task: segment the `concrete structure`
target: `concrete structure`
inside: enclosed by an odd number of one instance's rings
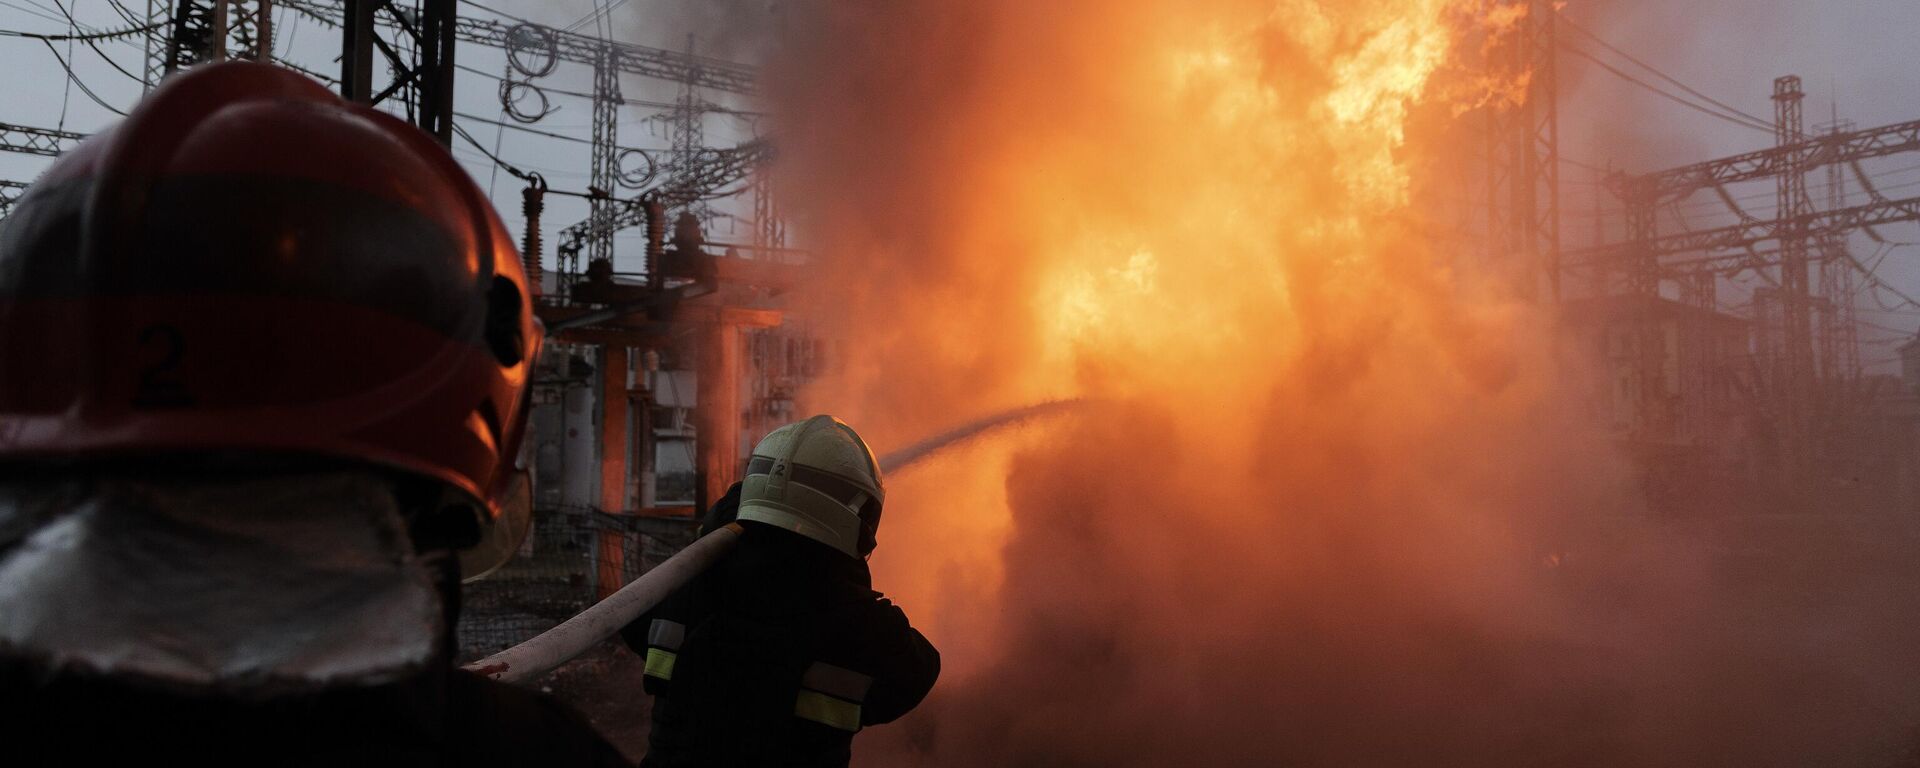
[[[1575,366],[1592,366],[1583,404],[1631,454],[1643,474],[1649,503],[1659,512],[1685,514],[1723,507],[1731,500],[1731,484],[1751,473],[1753,388],[1755,380],[1749,348],[1749,324],[1741,318],[1653,296],[1625,295],[1565,302],[1562,309],[1562,343]]]

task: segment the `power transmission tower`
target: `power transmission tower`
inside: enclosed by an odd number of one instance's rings
[[[1496,77],[1526,83],[1518,103],[1489,106],[1488,234],[1495,263],[1518,266],[1523,295],[1538,297],[1543,289],[1553,301],[1560,297],[1560,213],[1556,38],[1554,0],[1520,0],[1521,16],[1504,32],[1496,33],[1487,46],[1490,68]]]
[[[0,123],[0,151],[51,157],[56,157],[71,149],[86,138],[86,134],[68,131]]]
[[[670,149],[669,184],[686,184],[705,160],[704,118],[707,107],[701,98],[694,81],[688,78],[683,80],[674,107],[666,116],[669,129]],[[683,204],[688,210],[704,220],[708,211],[697,196],[687,196]],[[689,34],[685,54],[691,73],[695,59],[695,38]]]
[[[1801,80],[1789,75],[1774,81],[1774,147],[1637,176],[1615,175],[1606,184],[1627,205],[1628,242],[1585,249],[1568,257],[1601,276],[1624,268],[1633,292],[1656,297],[1663,282],[1678,284],[1683,293],[1702,294],[1703,307],[1715,310],[1710,288],[1720,276],[1752,270],[1770,284],[1755,291],[1752,306],[1758,391],[1773,428],[1777,465],[1768,469],[1794,488],[1823,460],[1833,427],[1822,414],[1844,406],[1860,367],[1852,300],[1854,271],[1865,271],[1845,249],[1851,232],[1893,222],[1920,221],[1920,197],[1891,199],[1872,186],[1859,162],[1920,150],[1920,120],[1861,130],[1840,123],[1814,137],[1805,134]],[[1738,220],[1735,224],[1667,233],[1656,232],[1655,211],[1701,191],[1712,191]],[[1740,182],[1771,182],[1777,209],[1770,219],[1742,211],[1726,187]],[[1807,192],[1805,174],[1824,166],[1828,171],[1829,194],[1825,205],[1817,208]],[[1842,168],[1851,168],[1868,200],[1848,205]],[[1812,291],[1810,269],[1819,260],[1820,296]]]
[[[577,264],[580,252],[595,238],[611,238],[615,232],[649,223],[649,205],[659,206],[661,210],[652,214],[652,219],[659,221],[665,208],[684,206],[714,191],[734,185],[749,177],[756,169],[772,162],[775,156],[774,148],[766,139],[760,139],[729,149],[710,149],[701,153],[699,162],[651,189],[641,198],[610,202],[609,213],[604,216],[593,216],[562,229],[556,244],[556,255],[562,264]]]
[[[1784,346],[1776,391],[1784,455],[1793,471],[1805,467],[1811,427],[1809,413],[1815,376],[1808,251],[1809,237],[1805,216],[1812,211],[1805,184],[1807,160],[1794,154],[1776,177],[1778,227],[1776,234],[1780,244],[1780,280]],[[1775,79],[1773,98],[1775,105],[1775,146],[1791,146],[1804,140],[1803,93],[1799,77],[1790,75]]]
[[[1825,385],[1843,385],[1858,379],[1860,371],[1857,316],[1854,296],[1857,288],[1855,269],[1845,234],[1827,233],[1818,238],[1820,257],[1819,285],[1821,298],[1820,365],[1821,379]],[[1827,198],[1825,206],[1829,212],[1845,208],[1847,194],[1845,166],[1830,162],[1826,167]],[[1829,138],[1854,131],[1855,125],[1850,121],[1840,121],[1836,110],[1831,123],[1823,127],[1823,134]]]
[[[220,0],[216,17],[217,28],[225,34],[220,37],[226,41],[226,58],[271,62],[272,56],[272,0]]]
[[[0,152],[14,153],[46,157],[56,157],[70,150],[85,138],[85,134],[61,130],[32,127],[0,123]],[[29,185],[24,182],[0,179],[0,218],[4,218]]]
[[[609,48],[618,52],[617,67],[623,73],[671,81],[690,79],[703,88],[736,93],[752,93],[757,72],[750,67],[721,59],[690,57],[681,52],[613,41],[540,25],[521,23],[508,24],[486,19],[459,17],[452,19],[456,40],[508,51],[521,52],[589,66],[597,66]],[[346,10],[343,0],[275,0],[276,5],[299,11],[319,23],[336,26]],[[376,27],[401,32],[414,23],[411,13],[399,14],[383,13],[375,17]]]
[[[409,120],[445,145],[450,145],[453,131],[454,52],[457,35],[456,0],[421,0],[417,11],[396,6],[394,0],[345,0],[342,42],[341,94],[347,99],[375,106],[394,97],[405,98]],[[374,52],[379,50],[392,77],[381,89],[374,90]],[[381,25],[397,30],[406,37],[399,47],[378,36]],[[382,25],[383,16],[391,21]]]
[[[620,89],[619,51],[610,46],[602,49],[594,68],[593,115],[590,166],[590,186],[595,195],[589,202],[591,220],[597,222],[609,221],[615,214],[616,202],[613,197],[619,178],[617,139],[619,108],[624,102]],[[587,242],[588,263],[612,259],[613,229],[602,226],[594,228]],[[563,273],[578,274],[580,266],[576,263],[562,264]]]
[[[23,195],[29,184],[23,182],[0,179],[0,218],[4,218],[10,210],[11,206]]]
[[[173,31],[164,23],[171,18],[173,10],[170,0],[147,0],[145,22],[153,28],[147,33],[143,63],[143,93],[157,85],[162,77],[169,71],[169,46]]]
[[[175,5],[163,56],[155,56],[159,46],[149,37],[145,84],[149,89],[158,82],[159,76],[204,62],[234,59],[271,61],[273,0],[181,0]],[[148,11],[151,21],[161,21],[164,17],[159,0],[150,0]]]
[[[779,208],[770,174],[766,168],[761,168],[753,174],[754,226],[754,245],[762,250],[771,251],[784,248],[786,244],[786,227]]]

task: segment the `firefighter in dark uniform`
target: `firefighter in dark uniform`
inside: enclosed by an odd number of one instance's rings
[[[854,430],[830,416],[819,416],[772,431],[754,450],[745,477],[709,513],[706,530],[737,520],[745,531],[735,551],[622,632],[627,644],[646,658],[645,690],[654,696],[650,750],[641,765],[650,768],[780,766],[847,766],[854,734],[866,726],[890,722],[906,714],[930,692],[939,672],[939,654],[899,609],[872,588],[866,559],[875,548],[884,495],[879,469],[871,451]]]
[[[514,549],[513,498],[527,489],[517,461],[540,332],[519,258],[495,211],[443,147],[395,117],[341,100],[307,77],[269,65],[225,62],[172,76],[116,126],[84,142],[45,172],[0,224],[0,751],[7,765],[621,765],[627,762],[580,717],[551,698],[479,678],[454,667],[460,582]]]

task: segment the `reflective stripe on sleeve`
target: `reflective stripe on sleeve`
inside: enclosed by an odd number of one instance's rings
[[[861,705],[840,699],[816,691],[801,690],[796,700],[795,715],[800,718],[850,732],[857,732],[861,725]]]
[[[655,647],[647,650],[644,675],[670,681],[672,679],[677,656],[675,652]]]
[[[686,629],[684,624],[664,619],[655,619],[650,624],[647,642],[649,646],[654,646],[666,649],[670,651],[677,651],[684,639]]]
[[[815,661],[805,672],[802,681],[804,687],[856,703],[863,702],[873,680],[871,676],[837,666]]]

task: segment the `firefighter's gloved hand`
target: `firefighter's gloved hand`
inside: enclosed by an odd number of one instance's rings
[[[704,536],[736,520],[743,485],[737,481],[728,490],[719,501],[703,514],[699,534]]]

